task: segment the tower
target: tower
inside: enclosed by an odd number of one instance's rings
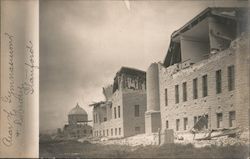
[[[147,134],[153,133],[158,131],[159,128],[161,128],[161,122],[160,103],[159,84],[159,77],[158,64],[156,63],[152,63],[154,64],[151,64],[147,71],[146,79],[147,79],[146,83],[147,89],[147,110],[145,114],[145,130]]]

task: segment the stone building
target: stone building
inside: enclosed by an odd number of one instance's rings
[[[207,8],[194,18],[172,34],[169,48],[163,63],[155,63],[151,64],[147,71],[147,110],[145,114],[146,133],[156,132],[159,128],[163,129],[173,129],[175,133],[182,133],[189,132],[201,117],[204,118],[203,130],[239,127],[245,130],[250,126],[249,115],[250,117],[249,100],[249,71],[249,44],[247,30],[247,9],[241,8]]]
[[[68,113],[68,124],[64,125],[63,132],[62,131],[62,136],[72,138],[80,138],[85,137],[92,136],[92,128],[89,124],[88,126],[88,115],[86,111],[82,108],[80,107],[78,103],[77,104],[74,108],[70,109],[72,110]]]
[[[90,105],[93,106],[93,136],[103,136],[111,138],[117,138],[131,136],[136,134],[145,133],[145,121],[144,116],[146,109],[146,73],[143,71],[131,68],[126,67],[122,67],[116,74],[113,84],[103,88],[103,93],[105,97],[105,101],[98,102]]]

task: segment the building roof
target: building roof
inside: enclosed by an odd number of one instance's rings
[[[204,10],[192,19],[179,29],[173,32],[174,33],[170,36],[173,38],[184,32],[188,30],[200,22],[207,17],[212,15],[213,16],[222,17],[228,19],[237,20],[239,15],[238,14],[240,9],[244,9],[242,8],[235,8],[215,7],[209,7]]]
[[[198,24],[204,19],[210,16],[216,17],[222,19],[226,19],[234,21],[239,21],[243,20],[244,22],[244,17],[246,17],[242,15],[245,15],[247,11],[247,8],[231,8],[217,7],[211,8],[209,7],[204,10],[188,22],[183,26],[177,30],[172,33],[168,51],[163,62],[164,66],[168,67],[170,64],[171,58],[173,54],[176,54],[176,56],[180,56],[180,50],[176,49],[178,44],[175,43],[173,39],[177,38],[178,37]]]
[[[114,78],[113,88],[113,92],[115,92],[118,88],[118,77],[119,77],[123,74],[134,76],[136,76],[142,78],[146,78],[146,72],[138,69],[126,67],[123,66],[116,74],[116,76]]]
[[[72,108],[68,115],[87,115],[87,113],[84,109],[80,107],[78,103],[77,104],[73,109]]]
[[[138,69],[127,67],[123,67],[125,66],[121,67],[121,69],[117,72],[116,76],[120,75],[121,74],[125,74],[136,75],[140,75],[145,76],[146,74],[146,72]]]
[[[99,102],[95,102],[89,105],[90,106],[94,106],[94,108],[101,106],[99,107],[101,107],[105,105],[110,105],[113,103],[109,101],[101,101]]]

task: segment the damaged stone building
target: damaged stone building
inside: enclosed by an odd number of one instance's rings
[[[68,114],[68,124],[65,124],[62,133],[60,128],[59,130],[58,128],[58,133],[59,137],[73,139],[79,139],[79,138],[92,136],[92,128],[89,124],[88,126],[88,122],[90,122],[88,119],[88,115],[86,111],[81,107],[80,107],[78,103],[77,104],[74,108],[72,108]]]
[[[169,48],[163,63],[152,63],[147,71],[147,110],[145,114],[146,133],[157,132],[160,127],[161,130],[172,129],[178,134],[190,132],[200,118],[204,118],[203,130],[210,129],[217,129],[238,127],[247,130],[249,127],[249,118],[250,114],[249,103],[249,71],[249,45],[247,30],[247,8],[207,8],[179,29],[172,33]]]
[[[122,67],[116,74],[113,84],[103,88],[103,93],[105,97],[105,101],[98,102],[90,105],[93,106],[93,136],[113,138],[128,137],[137,134],[145,133],[145,120],[144,116],[146,109],[146,72],[139,70],[131,68],[126,67]]]

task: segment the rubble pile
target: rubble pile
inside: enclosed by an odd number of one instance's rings
[[[158,145],[158,141],[159,139],[157,134],[149,134],[151,135],[144,134],[140,134],[138,135],[137,135],[125,138],[110,139],[106,138],[101,138],[100,140],[92,141],[92,143],[98,143],[106,145],[114,144],[115,145],[122,145],[135,146],[144,145],[142,146],[149,145]]]
[[[228,132],[230,132],[227,130],[223,130],[215,132],[208,138],[207,135],[207,133],[200,133],[195,136],[194,135],[190,133],[178,135],[175,135],[175,143],[186,144],[192,143],[196,147],[201,147],[214,145],[219,146],[238,145],[249,145],[250,143],[249,135],[249,131],[245,131],[243,132],[237,131],[237,134],[234,136],[230,136]]]

